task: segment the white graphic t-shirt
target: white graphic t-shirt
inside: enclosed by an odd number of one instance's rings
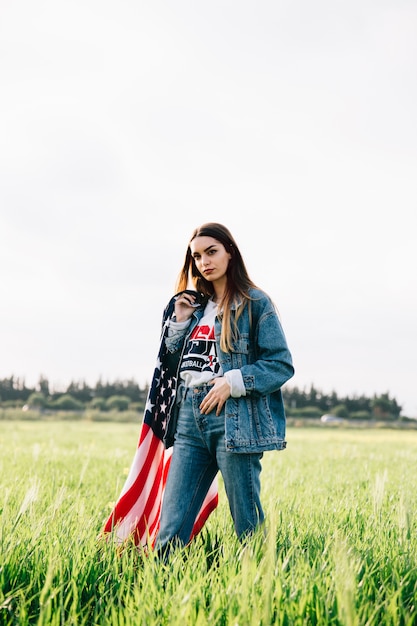
[[[210,299],[205,308],[204,314],[199,323],[192,332],[185,348],[180,368],[180,377],[187,386],[195,386],[207,382],[216,377],[223,375],[221,366],[218,360],[214,330],[214,325],[217,309],[217,305]]]

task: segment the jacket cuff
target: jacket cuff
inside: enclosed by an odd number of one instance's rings
[[[231,388],[231,396],[235,398],[241,397],[246,395],[246,389],[244,383],[242,374],[239,369],[235,369],[227,371],[223,374],[229,384]]]

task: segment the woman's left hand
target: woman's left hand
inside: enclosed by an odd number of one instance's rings
[[[231,396],[231,389],[226,377],[217,377],[210,383],[212,387],[203,400],[199,407],[202,414],[208,414],[216,409],[216,415],[219,415],[226,401]]]

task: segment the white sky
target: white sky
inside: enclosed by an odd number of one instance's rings
[[[133,378],[143,385],[150,380],[158,346],[161,314],[172,292],[192,229],[205,221],[220,221],[228,226],[237,239],[252,278],[273,297],[279,308],[297,372],[290,384],[346,394],[391,393],[409,415],[417,416],[416,368],[415,363],[417,309],[415,231],[417,196],[417,3],[413,0],[185,1],[89,0],[65,2],[54,0],[3,0],[0,6],[0,378],[17,375],[33,386],[43,373],[57,389],[73,380],[96,381]]]

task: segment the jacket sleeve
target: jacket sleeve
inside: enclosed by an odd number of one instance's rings
[[[271,303],[264,307],[257,319],[253,320],[254,325],[252,334],[254,361],[240,368],[247,393],[257,393],[261,395],[270,394],[280,389],[294,374],[294,369],[292,359],[283,330],[274,307]]]
[[[191,318],[183,322],[176,322],[171,319],[168,323],[167,328],[167,333],[165,337],[165,344],[168,351],[169,352],[173,353],[179,350],[182,346],[183,340],[189,326],[191,322]]]
[[[161,333],[161,346],[160,353],[162,362],[162,366],[170,371],[172,375],[176,375],[179,363],[180,355],[181,341],[186,331],[183,332],[179,338],[178,332],[170,337],[170,321],[174,311],[175,297],[173,297],[168,304],[163,313]]]

